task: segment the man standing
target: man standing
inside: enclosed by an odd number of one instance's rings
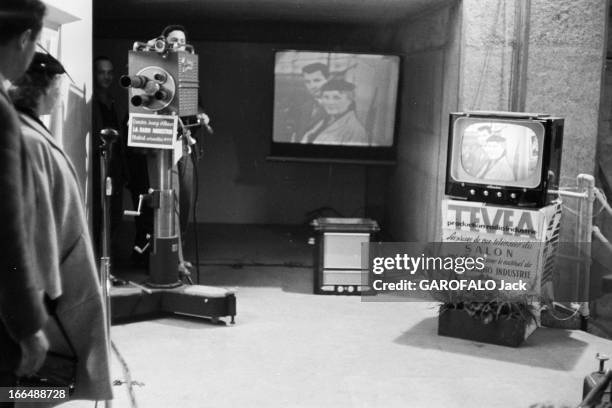
[[[31,375],[42,365],[49,345],[46,336],[42,330],[47,318],[36,276],[27,252],[31,246],[34,226],[27,225],[28,214],[34,207],[34,193],[31,189],[32,183],[31,174],[23,159],[25,152],[20,131],[20,122],[6,92],[6,80],[14,81],[24,73],[32,59],[41,29],[46,7],[40,0],[2,0],[0,6],[0,119],[0,213],[3,225],[0,229],[0,246],[2,253],[0,257],[0,386],[15,386],[16,376]]]
[[[93,132],[92,137],[94,157],[92,164],[93,191],[92,196],[92,221],[93,229],[92,234],[95,248],[100,252],[101,210],[100,162],[99,158],[100,130],[107,128],[112,128],[120,132],[124,129],[119,124],[114,101],[110,90],[114,77],[114,67],[109,58],[101,56],[94,60],[94,86],[92,100],[93,121],[92,126]],[[123,210],[123,187],[127,179],[123,138],[120,137],[112,146],[110,154],[109,172],[108,176],[112,178],[113,186],[110,206],[111,240],[122,220]]]
[[[309,98],[298,103],[292,114],[292,118],[295,122],[294,132],[291,137],[291,141],[296,142],[300,142],[307,131],[311,129],[325,117],[325,113],[320,104],[321,92],[321,88],[329,81],[329,71],[327,66],[322,63],[313,63],[303,67],[302,70],[304,85],[309,94]]]
[[[162,31],[161,36],[165,38],[167,43],[171,46],[173,51],[186,51],[186,32],[185,28],[181,25],[170,25],[165,27]]]
[[[199,139],[195,133],[193,135],[190,130],[188,135],[183,135],[184,139],[184,149],[183,154],[177,165],[177,173],[173,180],[174,185],[179,197],[179,222],[181,238],[184,238],[192,208],[193,201],[194,164],[192,160],[192,153],[197,159],[197,152],[192,152],[191,148],[190,142]],[[173,51],[186,51],[187,47],[187,33],[183,25],[169,25],[163,29],[162,34]],[[199,129],[194,129],[193,132],[199,132]],[[202,110],[198,105],[200,112]]]

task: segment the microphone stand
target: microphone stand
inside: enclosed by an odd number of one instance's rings
[[[110,328],[111,312],[110,307],[111,303],[110,298],[111,277],[110,246],[110,204],[113,191],[112,178],[108,176],[111,156],[111,151],[112,145],[118,137],[117,129],[105,128],[100,131],[100,162],[101,178],[100,183],[102,203],[101,247],[100,266],[100,282],[102,290],[102,296],[105,309],[106,321],[106,331],[108,336],[107,349],[107,354],[110,360],[111,351],[110,342]],[[105,402],[105,408],[112,408],[112,402],[110,399]]]

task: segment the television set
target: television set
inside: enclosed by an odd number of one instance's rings
[[[397,100],[400,60],[398,56],[377,54],[283,50],[275,52],[273,126],[269,159],[283,160],[349,162],[393,163],[395,156],[395,136]]]
[[[558,188],[560,173],[564,119],[543,114],[475,111],[450,114],[445,194],[454,198],[495,204],[528,207],[541,207],[550,203],[557,196],[548,192]]]

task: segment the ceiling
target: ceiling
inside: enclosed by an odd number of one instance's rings
[[[220,21],[273,21],[310,23],[385,24],[399,20],[444,3],[449,3],[457,0],[93,0],[95,20],[108,20],[154,20],[181,21],[185,20]]]

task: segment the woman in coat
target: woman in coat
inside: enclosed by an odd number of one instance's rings
[[[321,97],[319,101],[326,114],[313,128],[306,132],[301,143],[349,145],[368,145],[367,135],[364,127],[359,121],[355,113],[355,97],[354,92],[355,86],[351,83],[341,79],[334,79],[329,81],[321,87]]]
[[[23,136],[29,162],[34,178],[36,210],[31,215],[36,226],[32,257],[38,274],[39,286],[48,298],[55,300],[57,316],[64,326],[77,354],[76,386],[73,399],[107,400],[112,398],[109,369],[108,338],[100,286],[80,189],[75,171],[68,157],[43,123],[39,120],[39,116],[51,113],[57,105],[60,92],[61,76],[65,71],[59,62],[48,54],[36,53],[32,63],[23,77],[14,84],[9,92],[20,114]],[[51,346],[50,350],[70,354],[70,349],[54,327],[54,319],[49,319],[47,331]]]

